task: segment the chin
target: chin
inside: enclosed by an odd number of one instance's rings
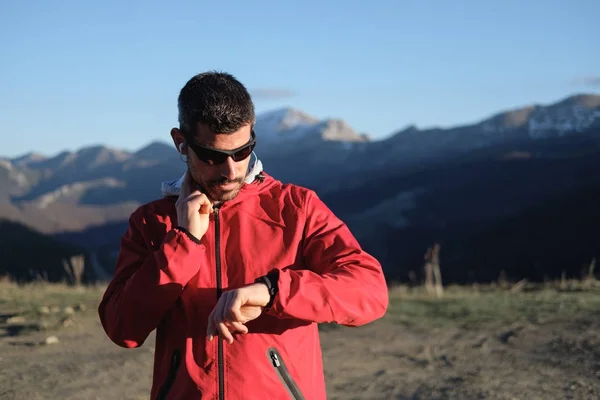
[[[232,190],[224,192],[225,191],[219,191],[211,196],[216,201],[224,202],[225,201],[233,200],[239,193],[240,189],[238,188],[233,190]]]

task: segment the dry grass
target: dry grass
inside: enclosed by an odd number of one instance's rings
[[[519,291],[513,291],[514,286],[503,287],[495,285],[450,286],[445,288],[444,297],[439,299],[427,293],[423,287],[412,288],[398,286],[390,290],[390,305],[387,317],[395,322],[416,328],[447,327],[452,326],[471,328],[483,323],[506,324],[517,322],[527,322],[536,323],[589,316],[600,311],[600,285],[586,281],[572,281],[565,283],[532,284],[523,286]]]
[[[427,292],[424,287],[393,286],[390,290],[390,306],[386,317],[398,323],[427,327],[453,325],[465,326],[492,321],[503,323],[523,319],[533,322],[550,318],[570,318],[575,314],[593,312],[600,310],[600,282],[574,281],[524,285],[520,291],[511,290],[515,286],[503,286],[494,284],[445,287],[443,297],[439,299]],[[105,285],[72,287],[66,284],[55,284],[40,282],[19,285],[9,281],[0,281],[0,314],[15,313],[29,317],[39,316],[44,313],[43,307],[62,310],[67,307],[75,308],[82,305],[86,308],[96,308],[106,287]]]
[[[39,282],[24,284],[18,284],[5,280],[0,282],[0,336],[15,336],[25,334],[34,331],[46,331],[51,332],[71,324],[72,315],[76,313],[95,312],[104,290],[103,286],[85,286],[75,287],[64,284],[52,284],[44,282]]]
[[[105,286],[85,286],[75,287],[64,284],[58,284],[42,282],[38,282],[25,284],[18,284],[6,281],[0,281],[0,311],[7,312],[17,311],[21,313],[32,315],[39,314],[40,307],[45,306],[50,308],[57,307],[62,309],[68,306],[74,307],[79,304],[83,304],[89,307],[97,305],[105,289]]]
[[[555,282],[544,284],[529,284],[517,286],[518,291],[513,291],[516,286],[494,284],[444,287],[444,297],[438,298],[427,292],[425,286],[413,287],[398,285],[390,288],[390,306],[384,319],[395,324],[400,324],[413,329],[423,329],[457,327],[468,329],[487,323],[503,325],[519,322],[537,323],[589,316],[600,311],[600,281],[572,281]],[[29,320],[48,318],[48,314],[64,315],[64,310],[70,307],[76,310],[89,309],[95,311],[105,289],[106,285],[73,287],[66,284],[54,284],[39,282],[20,285],[12,282],[0,281],[0,316],[22,315]],[[335,329],[336,325],[325,325],[322,330]]]

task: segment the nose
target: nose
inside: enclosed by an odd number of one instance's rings
[[[230,180],[234,180],[236,178],[235,173],[235,161],[230,157],[228,157],[225,163],[222,164],[221,172],[221,176],[226,178]]]

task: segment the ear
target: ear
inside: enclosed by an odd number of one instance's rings
[[[183,134],[180,130],[176,128],[172,128],[171,132],[171,136],[175,146],[178,152],[185,155],[186,153],[185,138]]]

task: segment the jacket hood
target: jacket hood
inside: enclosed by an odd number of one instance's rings
[[[249,184],[253,183],[256,179],[260,179],[262,175],[263,169],[262,162],[258,158],[254,152],[252,152],[247,174],[246,173],[245,183]],[[185,175],[185,171],[180,178],[161,182],[161,192],[164,197],[171,196],[178,196],[181,189],[181,185]]]

